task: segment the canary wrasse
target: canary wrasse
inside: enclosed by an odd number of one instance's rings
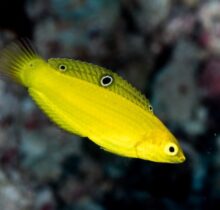
[[[27,42],[13,42],[0,52],[0,73],[2,77],[7,77],[26,87],[30,95],[33,99],[49,118],[59,126],[65,130],[83,137],[87,137],[102,148],[107,151],[123,156],[159,162],[176,163],[182,163],[185,159],[183,152],[179,144],[173,135],[155,115],[149,102],[139,91],[117,74],[105,68],[78,60],[62,58],[53,58],[46,60],[39,56]]]

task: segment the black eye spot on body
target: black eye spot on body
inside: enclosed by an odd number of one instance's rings
[[[67,70],[67,66],[63,64],[60,64],[59,66],[59,70],[62,71],[66,71]]]
[[[152,105],[148,105],[149,111],[152,112],[153,112],[153,108]]]
[[[111,85],[113,81],[113,77],[109,75],[106,75],[102,77],[100,81],[101,85],[104,87],[110,86]]]

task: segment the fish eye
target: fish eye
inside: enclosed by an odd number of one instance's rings
[[[67,70],[67,66],[63,64],[59,65],[59,70],[62,71],[66,71]]]
[[[178,148],[176,144],[172,143],[168,143],[165,147],[165,153],[172,156],[176,155],[178,152]]]
[[[152,105],[149,104],[148,107],[150,112],[153,112],[153,108]]]
[[[112,84],[113,80],[113,77],[109,75],[106,75],[102,77],[100,81],[101,85],[105,87],[106,87]]]

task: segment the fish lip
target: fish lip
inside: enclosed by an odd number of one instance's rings
[[[180,163],[183,163],[186,159],[187,158],[183,155],[182,155],[179,160],[180,160]]]

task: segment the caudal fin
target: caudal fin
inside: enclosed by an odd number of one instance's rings
[[[13,42],[7,46],[1,51],[0,52],[0,77],[5,77],[13,80],[19,83],[24,85],[21,78],[22,70],[24,70],[25,65],[29,63],[30,61],[39,57],[35,50],[33,48],[29,41],[23,40],[21,41],[17,41]]]

